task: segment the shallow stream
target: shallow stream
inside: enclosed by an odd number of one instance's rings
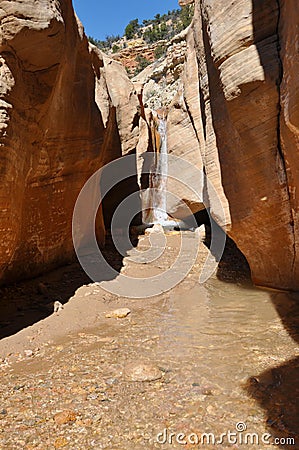
[[[108,448],[125,450],[186,448],[223,449],[234,448],[247,449],[299,448],[298,425],[298,398],[299,388],[298,337],[299,309],[298,295],[257,289],[230,264],[225,270],[221,265],[217,273],[202,285],[198,283],[198,265],[208,251],[202,246],[197,260],[186,279],[168,292],[155,297],[132,299],[111,295],[93,284],[83,285],[56,318],[52,316],[28,328],[28,342],[49,332],[47,325],[52,320],[60,331],[60,337],[40,344],[39,349],[30,356],[2,366],[0,440],[0,449],[50,449],[63,447],[75,450]],[[161,261],[140,265],[138,276],[146,277],[168,266],[177,247],[179,237],[175,232],[166,235],[168,252]],[[161,376],[152,381],[134,381],[126,377],[127,367],[138,367],[146,362],[160,371]],[[62,425],[57,424],[53,418],[58,411],[71,410],[77,419]],[[105,312],[120,307],[129,307],[132,313],[122,319],[106,318]],[[135,265],[125,258],[123,269],[125,273],[137,271]],[[142,237],[139,244],[140,250],[146,247],[148,237]],[[88,328],[84,320],[88,317],[93,317]]]

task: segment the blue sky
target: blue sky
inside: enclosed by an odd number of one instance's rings
[[[138,18],[141,23],[143,19],[151,19],[158,13],[162,14],[170,10],[179,8],[177,0],[93,0],[73,0],[74,7],[77,14],[84,26],[86,34],[103,41],[107,35],[123,35],[124,29],[130,20]]]

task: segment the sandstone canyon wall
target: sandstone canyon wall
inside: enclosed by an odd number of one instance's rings
[[[74,254],[71,233],[73,208],[77,197],[86,179],[97,169],[110,160],[134,148],[136,144],[134,118],[137,113],[138,100],[132,93],[133,86],[129,81],[122,66],[106,57],[94,47],[89,46],[82,27],[74,13],[71,0],[50,0],[39,2],[29,0],[25,2],[13,1],[0,1],[1,42],[0,91],[1,114],[0,119],[1,136],[0,159],[1,180],[0,197],[0,282],[15,280],[22,276],[30,276],[70,260]],[[104,240],[103,216],[100,212],[97,227],[99,242]]]
[[[1,1],[0,17],[1,31],[0,101],[1,105],[0,125],[1,133],[0,161],[1,166],[0,213],[0,282],[7,281],[25,275],[32,275],[73,258],[71,223],[74,204],[85,181],[95,170],[119,156],[137,151],[136,170],[141,177],[144,151],[153,150],[152,122],[153,117],[149,108],[168,107],[168,140],[169,152],[184,158],[199,169],[204,169],[214,186],[225,212],[225,220],[221,218],[212,194],[198,179],[187,176],[190,185],[199,184],[214,219],[224,228],[246,257],[250,265],[253,281],[261,285],[285,289],[299,290],[298,241],[298,201],[296,191],[299,181],[298,166],[298,5],[296,0],[243,0],[229,1],[195,0],[195,14],[191,26],[169,43],[166,59],[146,68],[132,83],[128,78],[124,68],[88,43],[82,27],[76,17],[70,0],[42,1],[38,8],[33,0],[25,2]],[[104,216],[100,210],[97,227],[99,242],[104,241],[104,218],[108,224],[113,211],[124,195],[139,188],[134,177],[126,186],[117,186],[103,206]],[[174,185],[180,197],[195,212],[204,207],[188,188],[180,190]],[[173,204],[174,216],[181,207]],[[181,0],[181,4],[190,4],[193,0]]]
[[[188,159],[198,167],[203,167],[214,187],[225,211],[225,221],[221,217],[211,191],[203,192],[206,205],[210,207],[212,216],[226,231],[246,257],[251,269],[253,281],[257,284],[277,288],[299,290],[298,222],[298,203],[297,192],[299,180],[298,139],[298,1],[258,0],[216,1],[208,0],[180,0],[182,5],[195,3],[194,21],[186,32],[185,64],[180,63],[179,81],[167,80],[167,70],[160,65],[164,71],[164,84],[169,94],[172,85],[176,92],[171,101],[168,94],[163,98],[159,90],[158,68],[154,65],[151,75],[149,67],[134,82],[143,82],[144,100],[151,105],[158,101],[168,107],[168,132],[169,152]],[[186,203],[193,201],[186,191],[181,194]],[[150,99],[148,92],[157,93]],[[195,210],[202,205],[193,203]]]
[[[240,1],[230,8],[227,3],[221,8],[213,2],[197,2],[193,31],[196,41],[200,87],[202,91],[201,102],[202,120],[205,144],[202,150],[203,159],[207,174],[214,179],[220,196],[227,198],[231,220],[227,231],[247,258],[251,268],[253,281],[258,284],[285,289],[299,289],[298,231],[296,215],[298,219],[298,200],[295,195],[298,182],[298,129],[296,125],[296,113],[298,106],[294,74],[296,63],[295,45],[296,40],[295,23],[290,27],[291,17],[297,17],[291,3],[272,1]],[[288,119],[290,102],[295,124]]]
[[[296,66],[295,30],[298,19],[291,20],[298,5],[278,1],[240,0],[233,2],[195,1],[195,17],[192,29],[198,62],[198,77],[200,89],[201,135],[204,142],[201,146],[202,159],[208,176],[213,180],[218,193],[228,204],[230,219],[226,229],[247,259],[251,269],[253,281],[257,284],[286,289],[299,289],[298,229],[294,225],[294,214],[298,214],[298,200],[296,196],[296,185],[298,181],[298,135],[296,125],[297,95],[293,72]],[[295,123],[282,119],[282,110],[286,119],[291,111]],[[211,212],[217,221],[217,214],[211,201]]]

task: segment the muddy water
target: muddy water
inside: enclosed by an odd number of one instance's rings
[[[95,302],[96,325],[83,332],[74,330],[73,335],[63,337],[58,344],[44,346],[35,356],[3,369],[1,393],[2,407],[9,412],[0,422],[0,448],[50,449],[63,447],[73,449],[109,448],[126,450],[188,448],[221,449],[231,448],[248,449],[298,448],[298,397],[299,392],[298,359],[299,302],[296,295],[265,291],[252,287],[247,280],[235,281],[241,279],[231,266],[220,278],[236,282],[223,282],[215,275],[202,285],[198,284],[198,266],[208,251],[202,246],[193,268],[184,281],[170,291],[154,298],[132,299],[110,296],[92,285],[81,288],[65,308],[63,314],[68,315],[73,304],[84,315],[83,304]],[[130,382],[124,375],[127,365],[141,362],[151,363],[161,371],[162,378],[151,382]],[[164,261],[140,265],[139,276],[148,276],[165,265],[170,265],[171,252],[176,250],[178,237],[170,234],[167,238],[168,255],[164,255]],[[61,427],[52,422],[55,412],[72,408],[79,418],[73,423]],[[121,320],[105,319],[105,311],[121,306],[131,308],[131,315]],[[128,260],[123,270],[128,273],[136,266]],[[294,446],[288,439],[297,440]],[[101,308],[96,310],[97,301]]]
[[[175,441],[180,432],[185,434],[185,440],[194,442],[195,436],[200,436],[204,433],[213,433],[216,441],[215,445],[208,446],[206,440],[203,448],[273,448],[274,439],[281,439],[282,448],[288,448],[285,444],[288,437],[294,437],[298,432],[298,364],[295,358],[298,353],[298,347],[282,324],[273,302],[289,303],[298,311],[288,296],[284,294],[266,292],[253,287],[247,288],[233,284],[227,284],[212,277],[203,287],[197,284],[188,290],[188,283],[174,290],[164,302],[162,310],[151,311],[151,317],[145,318],[137,333],[160,336],[154,352],[154,360],[158,361],[169,370],[168,377],[172,386],[170,391],[168,405],[171,409],[177,391],[177,406],[181,412],[176,420],[170,422],[160,439],[164,442],[167,434],[168,443],[162,448],[181,448]],[[238,423],[247,430],[247,438],[245,431],[229,437],[224,437],[222,443],[216,444],[222,433],[235,432]],[[299,448],[293,445],[289,448]],[[170,440],[173,447],[169,447]]]
[[[273,335],[279,326],[279,319],[267,293],[254,289],[246,289],[212,279],[203,286],[195,286],[183,296],[178,290],[169,300],[169,309],[161,318],[161,325],[160,332],[162,337],[160,341],[163,345],[162,352],[182,359],[194,357],[196,353],[205,353],[201,357],[200,371],[203,376],[211,376],[211,368],[215,368],[213,375],[215,382],[220,383],[228,389],[232,389],[236,378],[240,379],[245,376],[250,375],[253,365],[258,366],[259,355],[273,353]],[[282,332],[281,337],[285,345],[293,343],[287,334]],[[257,361],[253,362],[255,353]]]

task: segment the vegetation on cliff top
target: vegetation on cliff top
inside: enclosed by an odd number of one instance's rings
[[[125,28],[124,35],[123,37],[116,35],[108,35],[104,41],[98,40],[90,36],[89,41],[104,51],[111,51],[115,53],[121,49],[126,47],[126,42],[135,39],[142,39],[147,44],[151,44],[161,40],[169,40],[188,26],[191,22],[194,11],[193,5],[188,5],[178,9],[174,9],[163,15],[157,14],[154,19],[144,20],[142,24],[140,24],[138,19],[131,20]]]

